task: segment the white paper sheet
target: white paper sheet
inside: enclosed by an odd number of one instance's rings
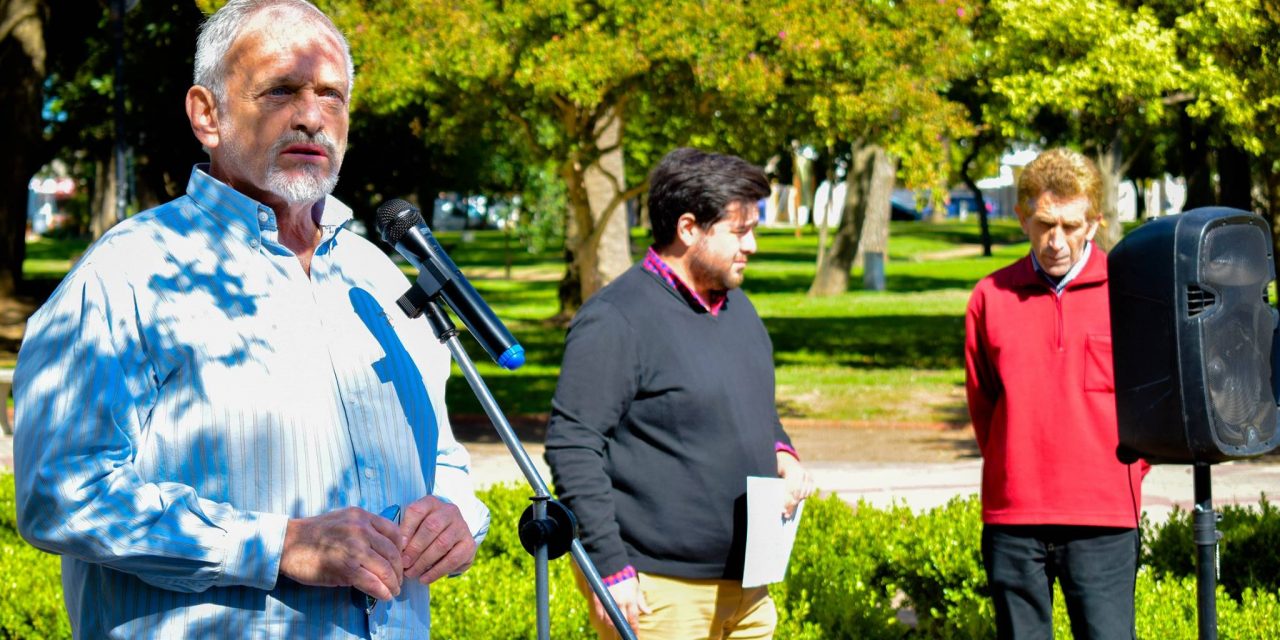
[[[785,501],[785,482],[782,478],[747,477],[747,515],[748,523],[743,582],[743,587],[756,587],[780,581],[784,578],[804,506],[803,500],[792,518],[784,519],[782,514]]]

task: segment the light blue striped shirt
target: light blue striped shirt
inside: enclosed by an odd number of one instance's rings
[[[30,319],[15,373],[16,421],[14,454],[20,530],[32,544],[61,556],[66,605],[78,638],[426,638],[429,625],[428,589],[407,579],[399,597],[366,615],[347,588],[305,587],[278,575],[286,521],[354,505],[376,513],[391,504],[405,505],[431,492],[458,505],[477,540],[488,531],[488,511],[472,494],[468,454],[454,439],[445,409],[444,389],[451,358],[422,318],[410,320],[393,304],[410,283],[380,249],[343,227],[352,211],[331,197],[315,207],[323,235],[307,277],[296,255],[279,242],[274,211],[213,179],[198,165],[192,172],[186,196],[126,220],[91,247],[45,305]]]

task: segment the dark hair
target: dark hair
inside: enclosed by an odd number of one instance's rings
[[[685,213],[692,213],[701,228],[708,229],[725,216],[728,205],[734,202],[748,203],[753,211],[756,202],[770,193],[771,189],[764,172],[759,168],[735,156],[710,153],[690,148],[679,148],[667,154],[653,170],[650,176],[648,206],[655,247],[662,248],[670,244],[675,238],[677,220]]]

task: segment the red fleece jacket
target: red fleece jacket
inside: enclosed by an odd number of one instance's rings
[[[1058,296],[1038,272],[1028,256],[982,279],[973,292],[966,315],[966,386],[970,415],[984,461],[982,495],[984,523],[1009,525],[1036,524],[1137,527],[1141,481],[1149,467],[1144,462],[1126,466],[1116,459],[1118,439],[1113,376],[1106,257],[1095,245],[1083,270]]]

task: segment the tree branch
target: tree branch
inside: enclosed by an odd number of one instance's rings
[[[20,23],[28,19],[36,19],[39,17],[34,6],[30,6],[26,11],[19,11],[11,15],[2,23],[0,23],[0,42],[8,39]]]

